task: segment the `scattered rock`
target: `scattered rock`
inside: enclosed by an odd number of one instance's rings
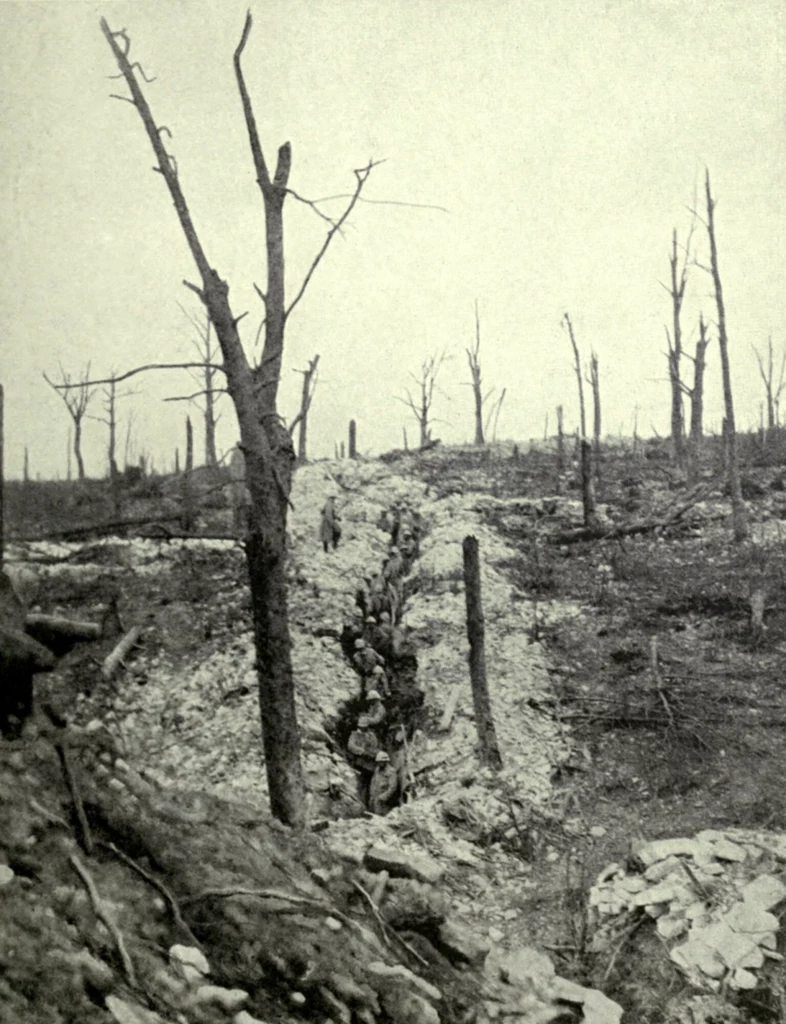
[[[462,962],[477,966],[482,966],[490,950],[490,943],[466,926],[452,919],[448,919],[441,924],[438,930],[435,944],[438,950],[452,962]]]
[[[531,947],[523,947],[504,956],[499,963],[500,978],[507,983],[525,988],[529,988],[534,978],[548,978],[555,975],[555,967],[548,956]]]
[[[746,903],[767,911],[782,901],[786,896],[786,886],[780,878],[770,874],[765,874],[758,877],[742,887],[741,892],[742,900]]]
[[[105,1005],[118,1024],[166,1024],[158,1014],[143,1007],[136,1003],[132,1003],[113,995],[108,995],[105,1000]]]
[[[434,884],[438,883],[444,873],[444,869],[430,858],[424,855],[408,855],[403,852],[380,846],[374,846],[366,851],[363,861],[365,867],[372,871],[387,871],[392,878],[411,878],[423,882]]]
[[[241,989],[228,989],[221,986],[205,984],[198,987],[195,992],[193,998],[195,1003],[217,1005],[227,1012],[233,1012],[237,1010],[248,1000],[249,996],[247,992]]]
[[[202,951],[195,947],[176,944],[171,947],[169,951],[170,960],[174,964],[181,975],[189,982],[202,981],[210,972],[210,966]]]

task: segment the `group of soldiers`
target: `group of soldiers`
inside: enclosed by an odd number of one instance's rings
[[[391,539],[389,550],[380,572],[364,577],[363,582],[356,592],[356,604],[363,616],[379,623],[384,615],[394,627],[400,623],[404,598],[403,581],[413,562],[418,557],[421,526],[418,513],[405,513],[397,508],[392,516],[384,515],[381,525],[389,531]]]
[[[351,646],[351,660],[361,680],[362,711],[347,743],[348,760],[358,773],[360,797],[372,814],[383,815],[412,795],[413,777],[409,768],[406,728],[400,724],[387,725],[388,712],[384,702],[392,697],[390,672],[393,662],[406,653],[407,641],[400,624],[404,596],[403,581],[419,551],[420,523],[412,516],[406,517],[397,509],[391,518],[386,516],[383,523],[391,534],[390,549],[380,572],[366,579],[357,591],[353,621],[345,627],[343,641]]]

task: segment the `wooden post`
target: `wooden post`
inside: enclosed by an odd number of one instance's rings
[[[349,438],[348,453],[350,459],[356,459],[357,457],[356,437],[357,431],[356,422],[353,418],[349,423]]]
[[[564,417],[563,405],[558,405],[556,410],[557,422],[557,471],[560,476],[564,473],[565,463]]]
[[[340,457],[343,461],[346,455],[345,443],[342,439],[340,446]]]
[[[179,448],[176,448],[175,453],[174,472],[177,476],[180,472],[180,463]]]
[[[182,530],[187,533],[193,531],[195,524],[194,496],[192,486],[193,456],[193,430],[190,417],[186,417],[186,448],[185,471],[182,478]]]
[[[403,446],[405,451],[408,451],[408,440],[406,426],[403,426]]]
[[[29,450],[27,446],[25,446],[24,451],[23,478],[23,479],[26,484],[29,480]]]
[[[469,665],[476,725],[482,763],[496,770],[503,766],[497,740],[487,683],[485,660],[485,627],[482,607],[478,540],[473,536],[466,536],[463,541],[463,562],[467,615],[467,630],[470,648]]]
[[[584,525],[588,527],[594,525],[597,519],[592,471],[592,448],[590,442],[582,439],[581,446],[581,470]]]

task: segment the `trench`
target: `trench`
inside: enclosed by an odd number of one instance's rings
[[[359,801],[371,813],[384,814],[414,797],[414,781],[409,762],[409,747],[416,732],[425,722],[423,691],[419,688],[417,651],[413,640],[407,634],[402,620],[404,603],[417,590],[417,582],[410,572],[419,555],[422,525],[418,514],[395,509],[384,517],[390,536],[387,553],[377,573],[363,579],[356,590],[355,605],[351,619],[344,623],[339,639],[344,658],[352,667],[358,679],[358,692],[338,706],[338,716],[326,725],[326,730],[355,774]],[[395,791],[382,800],[376,799],[373,781],[379,753],[386,754],[396,777]],[[388,791],[393,787],[390,773]],[[380,700],[372,699],[376,690]]]

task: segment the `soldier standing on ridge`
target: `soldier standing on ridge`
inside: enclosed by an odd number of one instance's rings
[[[335,551],[341,536],[341,532],[338,513],[335,507],[335,498],[329,495],[321,512],[319,536],[325,552],[327,552],[331,546]]]

